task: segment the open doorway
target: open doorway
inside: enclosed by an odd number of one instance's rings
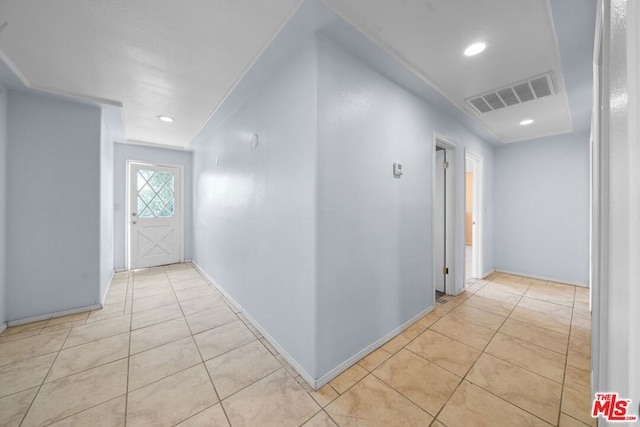
[[[434,142],[433,183],[432,217],[433,241],[433,281],[436,300],[443,295],[454,295],[458,292],[456,288],[455,267],[455,195],[456,145],[436,135]]]
[[[465,154],[465,284],[470,284],[482,278],[482,222],[481,218],[482,214],[482,157],[466,151]]]

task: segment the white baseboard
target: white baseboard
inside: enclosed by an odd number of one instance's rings
[[[8,322],[8,326],[11,327],[40,321],[63,316],[95,310],[103,308],[103,304],[95,304],[93,305],[85,306],[41,315],[33,316],[20,319],[14,320]]]
[[[101,297],[100,296],[101,306],[103,306],[105,305],[106,298],[108,294],[112,283],[115,276],[116,271],[114,269],[111,274],[111,278],[110,278],[105,291]]]
[[[380,338],[361,350],[321,377],[315,380],[315,384],[309,384],[316,390],[320,388],[345,371],[370,353],[386,343],[401,333],[416,322],[418,320],[433,310],[434,306],[432,305],[419,313],[409,320],[384,336]]]
[[[236,314],[242,312],[242,308],[240,304],[230,295],[200,266],[194,261],[191,261],[195,268],[215,287],[231,304],[235,310]]]
[[[567,281],[563,279],[534,275],[526,273],[519,272],[500,269],[496,269],[495,272],[515,275],[522,276],[548,281],[571,285],[588,288],[588,284],[583,283],[581,282]]]
[[[7,329],[7,322],[4,322],[0,324],[0,333],[1,333],[5,330]]]
[[[214,280],[209,276],[207,272],[194,261],[191,261],[198,271],[236,308],[237,312],[242,313],[249,321],[263,336],[298,373],[314,390],[317,390],[339,375],[367,355],[393,338],[398,335],[422,317],[434,309],[433,305],[427,308],[400,326],[361,350],[321,377],[316,379],[309,373],[290,355],[278,343],[257,321]]]
[[[310,373],[300,366],[294,358],[283,348],[280,345],[265,329],[262,325],[258,322],[230,295],[201,267],[195,262],[195,261],[191,261],[196,268],[229,302],[235,309],[237,313],[243,314],[248,320],[274,348],[300,375],[310,386],[314,388],[316,381]]]
[[[484,280],[484,278],[485,278],[489,275],[496,271],[497,270],[493,269],[491,270],[485,271],[483,274],[481,279],[478,280]]]
[[[313,389],[318,390],[315,385],[316,381],[311,374],[306,371],[285,349],[281,347],[277,341],[248,313],[242,309],[242,313],[249,321],[278,352],[291,366]]]

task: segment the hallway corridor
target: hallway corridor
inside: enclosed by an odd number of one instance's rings
[[[0,334],[0,425],[5,426],[144,426],[338,426],[495,426],[596,425],[590,414],[590,319],[587,289],[517,276],[494,273],[468,287],[460,296],[440,298],[435,310],[320,389],[314,392],[246,319],[234,309],[190,263],[115,275],[104,309],[13,327]]]

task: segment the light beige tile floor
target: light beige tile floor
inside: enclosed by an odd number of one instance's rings
[[[104,309],[13,327],[0,334],[0,426],[174,426],[406,426],[567,426],[596,425],[589,413],[590,318],[587,289],[495,272],[484,280],[470,281],[461,296],[441,298],[432,312],[317,391],[312,390],[250,323],[213,288],[190,263],[115,275]]]

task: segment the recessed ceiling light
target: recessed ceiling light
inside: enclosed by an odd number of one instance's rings
[[[174,122],[174,118],[168,116],[160,115],[156,117],[161,121],[168,123]]]
[[[467,56],[473,56],[478,54],[484,51],[487,45],[483,42],[478,42],[470,45],[464,50],[464,55]]]
[[[522,121],[519,124],[522,126],[524,126],[532,124],[535,121],[531,119],[526,119]]]

